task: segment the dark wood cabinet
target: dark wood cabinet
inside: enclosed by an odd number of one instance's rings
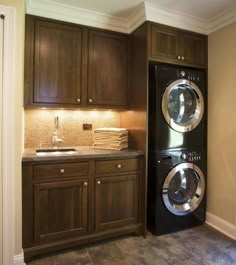
[[[54,22],[30,16],[27,16],[26,23],[25,71],[26,91],[26,100],[28,104],[45,106],[70,105],[79,105],[81,101],[81,82],[82,60],[82,28],[61,22]]]
[[[90,106],[114,108],[121,108],[126,106],[126,96],[128,80],[128,35],[108,31],[98,30],[70,23],[32,16],[26,14],[25,55],[25,106],[60,107],[88,107]]]
[[[158,59],[162,61],[177,61],[177,56],[182,53],[181,52],[179,45],[180,41],[180,32],[172,28],[170,28],[166,26],[161,26],[151,25],[150,44],[150,57],[156,59]]]
[[[145,201],[144,197],[145,191],[144,179],[142,161],[142,155],[138,154],[126,158],[122,157],[111,158],[73,159],[70,158],[66,159],[50,161],[31,161],[23,162],[22,180],[23,208],[23,245],[25,261],[30,260],[33,256],[57,250],[119,235],[130,233],[145,234]]]
[[[88,104],[92,105],[117,106],[122,106],[126,105],[126,98],[128,79],[128,65],[127,54],[128,40],[127,36],[116,34],[118,33],[110,33],[99,31],[90,30],[89,33],[88,67]]]
[[[96,206],[96,214],[95,218],[96,222],[96,231],[114,228],[134,223],[138,223],[138,183],[139,175],[132,175],[112,176],[106,177],[96,178],[95,198]]]
[[[184,59],[184,63],[189,64],[190,64],[201,67],[202,66],[207,66],[207,38],[206,36],[202,36],[198,34],[186,32],[182,32],[182,47]]]
[[[149,26],[149,60],[160,61],[160,62],[171,63],[196,67],[203,68],[207,66],[207,36],[196,33],[186,31],[167,26],[156,24],[151,23]]]
[[[70,236],[74,237],[74,236],[86,233],[88,229],[87,211],[88,207],[88,179],[79,180],[55,182],[34,184],[34,218],[35,238],[35,242],[49,242],[55,239],[67,238]]]

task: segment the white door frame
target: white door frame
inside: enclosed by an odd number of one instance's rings
[[[14,96],[15,62],[15,46],[16,12],[15,8],[0,5],[0,14],[4,14],[4,24],[3,61],[3,65],[2,100],[1,104],[2,106],[2,129],[1,133],[2,141],[2,148],[1,152],[2,156],[2,167],[1,171],[3,180],[3,265],[13,265],[14,261],[14,182],[15,172],[14,170],[15,154],[14,150],[15,142],[14,136],[15,130],[14,126],[15,122]]]

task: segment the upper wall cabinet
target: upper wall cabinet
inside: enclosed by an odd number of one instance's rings
[[[119,106],[126,105],[126,95],[128,80],[127,72],[128,68],[127,52],[128,42],[127,36],[104,32],[100,31],[90,30],[89,32],[88,69],[88,104],[103,105],[108,105]]]
[[[71,25],[58,22],[54,22],[36,18],[31,16],[26,16],[26,23],[25,72],[25,86],[26,105],[31,105],[52,106],[68,104],[69,105],[79,105],[81,100],[81,77],[82,55],[82,29]]]
[[[207,36],[174,28],[172,27],[156,24],[149,24],[149,60],[171,63],[182,65],[204,68],[207,66]]]
[[[128,66],[127,62],[128,36],[124,34],[92,29],[87,27],[49,19],[26,15],[26,31],[25,54],[25,106],[82,107],[123,108],[126,104],[126,96],[128,80],[127,72]]]

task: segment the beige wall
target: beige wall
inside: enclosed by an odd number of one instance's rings
[[[208,212],[209,212],[230,223],[235,225],[236,215],[236,155],[235,151],[236,147],[236,23],[231,25],[214,33],[209,36],[209,78],[208,83],[209,89],[208,96],[209,100],[208,119],[208,203]]]
[[[57,116],[59,117],[59,121],[60,127],[58,131],[59,137],[64,137],[64,142],[59,146],[89,146],[93,144],[93,130],[82,130],[82,123],[88,123],[92,124],[92,129],[103,127],[120,127],[120,116],[119,112],[111,111],[89,111],[67,110],[56,110],[30,109],[25,111],[25,148],[40,148],[40,141],[42,147],[48,147],[52,146],[52,139],[54,128],[54,117]]]
[[[23,126],[22,128],[23,106],[23,69],[24,47],[24,27],[25,5],[25,0],[0,0],[0,5],[4,5],[11,6],[16,8],[16,46],[15,67],[16,71],[15,78],[15,95],[14,99],[15,109],[15,139],[14,137],[15,145],[15,158],[13,162],[15,166],[15,255],[20,254],[22,249],[22,236],[21,213],[21,161]]]

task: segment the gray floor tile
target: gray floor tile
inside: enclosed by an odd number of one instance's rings
[[[55,256],[50,256],[48,257],[41,257],[33,260],[28,264],[33,265],[55,265]]]
[[[229,255],[222,250],[216,247],[213,247],[213,246],[209,248],[207,254],[203,256],[202,261],[207,265],[232,265],[236,264],[234,258]]]
[[[88,248],[88,252],[94,265],[100,265],[107,264],[114,265],[119,264],[118,262],[122,259],[124,259],[124,257],[121,251],[117,246],[115,243],[111,242],[103,244],[98,244],[94,246]]]
[[[80,249],[82,250],[78,250],[63,252],[59,254],[55,255],[55,265],[89,265],[93,262],[92,261],[86,249]]]
[[[205,265],[201,259],[196,257],[194,258],[183,261],[180,261],[182,262],[175,264],[178,265]]]
[[[168,264],[163,258],[159,256],[155,248],[153,247],[148,246],[139,248],[136,249],[132,249],[130,252],[129,249],[125,250],[123,250],[124,260],[119,264],[130,265],[156,265],[154,264],[161,265],[168,265]]]
[[[183,261],[193,258],[194,258],[194,256],[190,250],[186,251],[186,250],[182,245],[178,244],[174,245],[172,245],[167,247],[161,248],[157,247],[155,248],[156,250],[157,255],[167,262],[169,264],[176,264]]]
[[[178,238],[177,240],[173,234],[168,234],[170,235],[154,236],[150,236],[146,239],[149,245],[154,246],[158,248],[167,247],[173,245],[175,245],[179,243]]]
[[[234,264],[236,264],[236,242],[232,245],[228,246],[223,249],[224,252],[231,256],[234,260]]]
[[[147,240],[144,240],[144,238],[140,236],[128,236],[130,237],[119,239],[115,242],[115,243],[122,252],[127,253],[125,252],[139,251],[141,249],[150,247]]]
[[[234,244],[235,242],[234,240],[226,236],[219,232],[212,229],[206,232],[201,233],[200,236],[205,240],[209,242],[211,242],[216,245],[216,246],[220,248],[229,246]]]
[[[236,242],[216,231],[207,225],[201,226],[166,235],[159,236],[155,236],[149,233],[146,238],[138,236],[130,236],[118,238],[104,242],[93,244],[86,248],[81,248],[77,250],[71,250],[65,251],[49,256],[42,257],[31,261],[28,265],[236,265]]]

